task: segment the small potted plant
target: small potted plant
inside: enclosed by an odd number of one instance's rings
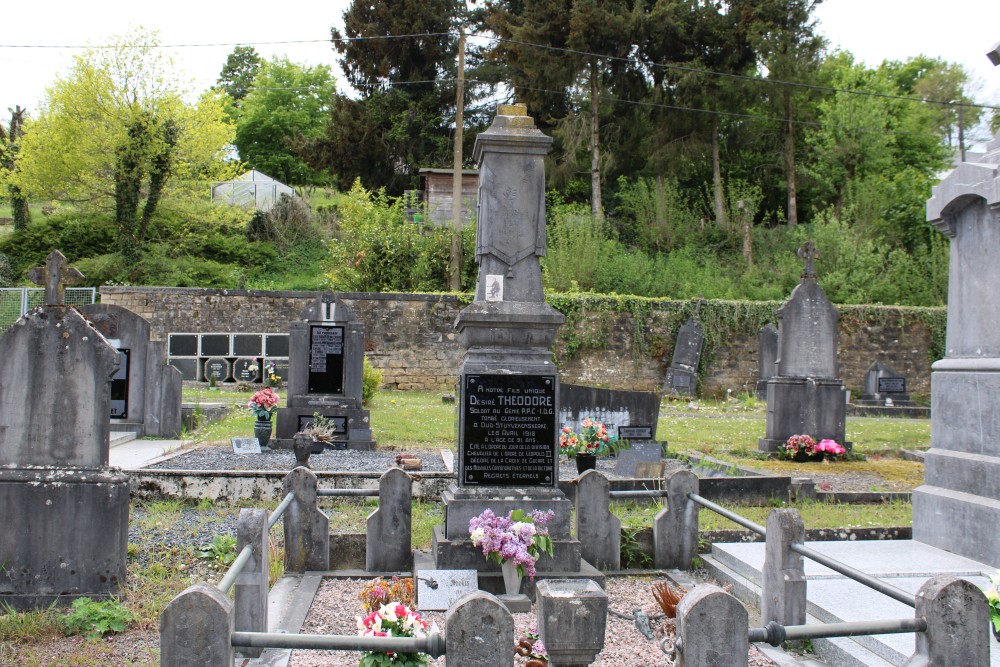
[[[421,637],[428,623],[422,618],[420,613],[401,603],[394,602],[383,605],[366,616],[357,618],[360,637]],[[359,667],[382,667],[389,665],[400,667],[418,667],[428,664],[429,656],[422,653],[403,653],[370,651],[363,654]]]
[[[983,590],[989,605],[989,616],[994,637],[997,641],[1000,641],[1000,568],[990,577],[991,584]]]
[[[266,447],[272,432],[272,417],[276,412],[280,397],[268,387],[254,393],[247,405],[248,409],[253,413],[256,418],[254,433],[262,447]]]
[[[559,444],[561,453],[576,459],[578,473],[582,473],[588,470],[596,468],[596,456],[616,452],[617,444],[617,437],[610,436],[604,424],[587,416],[581,421],[579,434],[573,431],[572,427],[564,426],[560,434]]]
[[[554,516],[554,512],[534,510],[529,514],[520,509],[511,510],[506,517],[497,516],[491,509],[486,509],[482,514],[471,519],[469,524],[470,538],[474,546],[481,548],[485,557],[501,565],[507,594],[514,595],[519,592],[521,579],[526,573],[532,581],[536,574],[535,564],[543,552],[552,557],[554,548],[546,525]]]

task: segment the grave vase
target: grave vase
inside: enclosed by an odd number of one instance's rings
[[[254,429],[254,435],[258,440],[260,447],[267,447],[269,441],[271,437],[273,427],[271,420],[265,420],[259,419],[255,422]]]
[[[518,595],[520,591],[520,587],[522,576],[518,571],[518,566],[513,560],[503,561],[501,567],[505,588],[506,595]]]
[[[582,474],[587,471],[596,469],[596,460],[597,458],[595,454],[577,454],[575,458],[578,474]]]

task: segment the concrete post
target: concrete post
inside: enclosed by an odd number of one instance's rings
[[[807,607],[807,583],[805,578],[803,557],[789,548],[792,543],[803,543],[805,538],[804,524],[798,511],[794,509],[775,509],[769,513],[766,522],[766,535],[765,558],[762,574],[761,615],[762,624],[774,621],[786,626],[806,624]]]
[[[552,667],[585,667],[593,663],[597,655],[604,648],[608,609],[608,595],[594,581],[587,579],[547,579],[536,583],[537,618],[540,638],[544,642]]]
[[[294,493],[294,499],[284,514],[283,521],[285,545],[285,572],[299,573],[307,571],[324,571],[329,569],[329,519],[317,506],[317,476],[307,468],[297,467],[282,480],[283,495]]]
[[[514,667],[514,623],[511,614],[497,598],[490,594],[480,591],[473,591],[459,598],[446,612],[445,631],[447,642],[447,659],[450,663],[464,667]]]
[[[608,478],[599,471],[589,470],[578,479],[576,523],[576,535],[581,544],[581,552],[582,558],[600,570],[619,570],[621,561],[621,522],[610,510],[610,484]]]
[[[234,654],[231,644],[231,636],[234,629],[233,603],[216,587],[201,583],[190,587],[173,599],[162,612],[160,618],[160,667],[232,667],[234,663]]]
[[[927,621],[927,631],[916,635],[916,651],[906,667],[948,667],[954,665],[973,667],[988,667],[990,663],[990,631],[988,607],[983,593],[971,582],[951,576],[939,576],[928,580],[917,593],[915,615]]]
[[[379,507],[367,517],[367,526],[366,571],[373,572],[405,571],[411,569],[412,561],[411,533],[412,491],[412,478],[400,468],[391,468],[380,477],[379,488]]]
[[[677,607],[675,652],[676,651],[675,667],[747,667],[749,646],[748,635],[748,612],[736,598],[715,585],[703,584],[697,586],[683,597]]]
[[[665,476],[664,481],[668,494],[666,500],[667,506],[654,517],[653,528],[654,554],[654,567],[658,569],[678,568],[683,569],[690,569],[698,551],[698,514],[701,507],[687,498],[688,494],[697,494],[699,490],[698,476],[688,470],[675,470]]]
[[[236,631],[267,632],[267,615],[269,583],[268,538],[268,513],[263,509],[241,509],[237,529],[237,554],[248,544],[251,548],[251,557],[237,577],[234,586],[235,627]],[[255,658],[260,656],[262,648],[240,648],[240,652],[244,657]]]

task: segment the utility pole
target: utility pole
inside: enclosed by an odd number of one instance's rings
[[[460,30],[458,47],[457,90],[453,162],[453,190],[451,244],[449,263],[449,291],[458,292],[461,288],[461,271],[462,259],[461,255],[462,201],[463,126],[464,96],[465,35]]]

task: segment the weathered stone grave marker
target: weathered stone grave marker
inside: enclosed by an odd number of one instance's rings
[[[864,393],[855,403],[859,405],[875,405],[910,406],[915,405],[907,392],[906,377],[879,361],[875,361],[866,372],[864,383]]]
[[[759,332],[758,380],[756,390],[756,394],[759,398],[766,399],[767,391],[767,382],[777,374],[776,361],[778,352],[779,338],[778,331],[773,324],[767,323]]]
[[[5,513],[0,535],[0,603],[10,604],[15,610],[43,609],[53,603],[64,605],[81,596],[99,597],[120,594],[125,580],[129,493],[127,476],[108,466],[110,394],[108,384],[118,365],[118,352],[73,308],[60,303],[64,278],[79,280],[80,273],[65,267],[65,257],[55,250],[48,256],[45,268],[32,270],[32,277],[46,279],[46,304],[27,313],[0,337],[0,377],[18,379],[0,384],[0,505]]]
[[[808,240],[798,253],[804,261],[804,268],[799,285],[794,288],[790,297],[778,310],[779,328],[779,342],[776,363],[777,373],[767,383],[767,406],[766,435],[758,441],[759,450],[773,453],[793,435],[806,433],[817,439],[832,439],[850,449],[850,444],[845,441],[846,396],[842,381],[837,376],[837,329],[838,313],[818,283],[815,264],[818,253],[812,242]]]
[[[668,369],[663,389],[666,392],[683,395],[693,395],[696,389],[697,379],[697,372],[704,341],[704,333],[698,319],[701,303],[700,299],[696,307],[696,314],[685,322],[679,329],[671,363]]]
[[[417,579],[417,588],[416,603],[421,611],[444,611],[465,594],[478,591],[478,572],[474,569],[467,570],[421,570]]]
[[[292,437],[311,423],[316,412],[337,426],[333,441],[349,449],[372,450],[376,444],[372,436],[369,410],[362,408],[365,340],[364,325],[356,317],[353,311],[328,292],[318,298],[302,311],[301,320],[291,323],[289,338],[289,366],[286,407],[279,409],[277,417],[277,437],[284,446],[291,446]]]

